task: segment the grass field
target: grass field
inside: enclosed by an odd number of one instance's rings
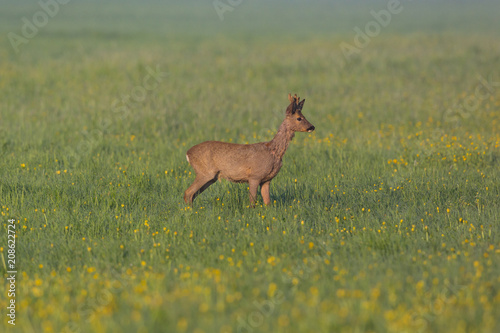
[[[369,11],[387,10],[389,2],[340,2],[312,1],[238,2],[220,18],[211,2],[96,2],[75,0],[57,7],[58,12],[16,51],[8,38],[11,31],[22,37],[23,17],[30,21],[42,10],[37,2],[0,1],[0,138],[1,272],[4,279],[0,304],[3,332],[499,332],[500,328],[500,27],[498,2],[401,1],[398,13],[349,58],[343,54],[340,44],[355,45],[356,29],[376,21]],[[272,205],[249,208],[247,185],[222,182],[214,184],[188,208],[182,200],[183,192],[195,178],[184,154],[193,145],[206,140],[248,143],[270,140],[283,119],[289,91],[307,100],[302,113],[317,127],[315,133],[298,133],[285,155],[283,168],[271,185]],[[16,298],[8,297],[8,229],[9,219],[16,219]],[[8,323],[9,300],[16,299],[16,327]]]

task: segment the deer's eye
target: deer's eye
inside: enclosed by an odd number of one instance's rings
[[[300,117],[297,118],[298,121],[302,121],[302,118]]]

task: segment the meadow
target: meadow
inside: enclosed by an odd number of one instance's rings
[[[3,281],[0,302],[3,332],[414,332],[496,332],[500,330],[500,42],[500,4],[496,1],[466,2],[401,2],[401,10],[349,58],[340,47],[341,43],[355,45],[356,31],[375,19],[369,12],[387,9],[388,1],[312,1],[238,2],[220,18],[211,1],[184,2],[74,1],[64,5],[16,51],[8,37],[10,31],[22,36],[23,16],[29,21],[42,9],[37,2],[1,2],[0,20],[0,250]],[[302,113],[317,127],[313,133],[297,133],[284,158],[283,168],[271,184],[272,205],[249,208],[247,185],[216,182],[189,207],[183,201],[183,192],[195,178],[184,154],[192,145],[207,140],[247,143],[270,141],[284,117],[288,92],[307,99]],[[9,218],[16,221],[16,326],[8,324],[8,230]]]

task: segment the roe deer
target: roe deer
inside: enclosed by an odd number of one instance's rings
[[[239,183],[248,183],[250,191],[250,203],[253,208],[256,198],[258,186],[260,185],[264,204],[267,205],[271,203],[269,192],[270,182],[278,173],[282,165],[282,159],[289,144],[296,132],[311,132],[316,128],[301,114],[305,99],[300,102],[300,98],[289,94],[288,98],[290,103],[286,110],[286,115],[275,136],[271,141],[252,144],[238,144],[215,141],[207,141],[194,146],[187,151],[186,158],[196,173],[196,177],[193,183],[184,193],[185,204],[191,204],[196,197],[220,178]]]

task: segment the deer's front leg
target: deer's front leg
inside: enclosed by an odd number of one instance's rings
[[[249,181],[250,199],[250,206],[253,207],[255,206],[256,197],[259,184],[259,181],[251,180]]]
[[[261,184],[261,192],[263,199],[265,205],[269,205],[271,202],[269,190],[271,181],[264,182],[266,183]]]

